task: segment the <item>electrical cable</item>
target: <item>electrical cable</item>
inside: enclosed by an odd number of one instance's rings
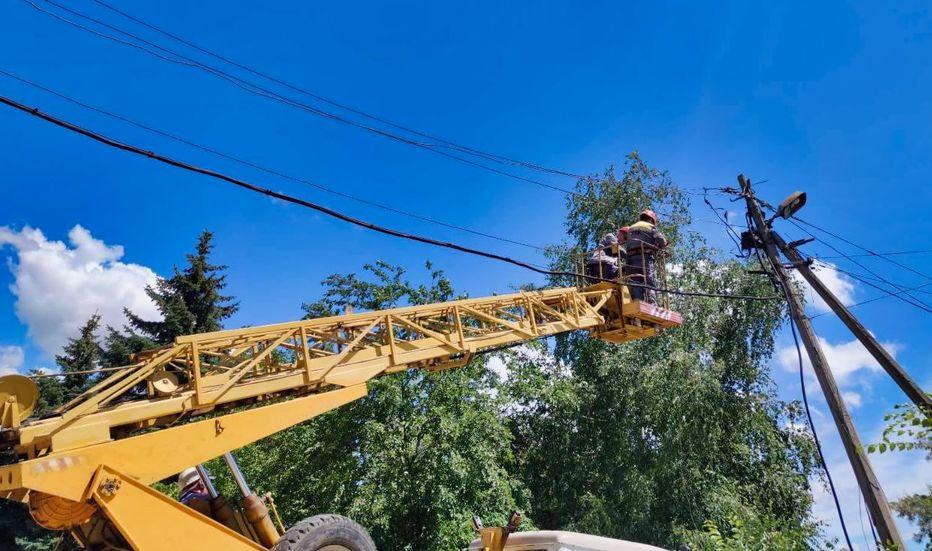
[[[899,294],[911,292],[918,288],[905,288],[895,292],[892,292],[873,283],[857,274],[839,269],[839,271],[849,276],[866,285],[886,293],[886,295],[878,298],[881,298],[891,297],[902,298]],[[923,305],[906,300],[907,303],[928,313],[932,313],[932,309]],[[932,281],[925,284],[928,285],[932,285]],[[864,301],[865,303],[869,301]]]
[[[802,354],[795,325],[792,319],[790,321],[790,327],[798,357],[801,392],[808,421],[819,458],[826,475],[837,512],[842,530],[849,549],[854,550],[849,536],[839,500],[832,477],[823,453],[821,444],[815,427],[807,397]],[[787,295],[786,300],[790,301],[791,297]],[[791,292],[784,288],[785,293]]]
[[[909,294],[909,290],[902,286],[888,280],[858,261],[846,256],[842,251],[826,241],[813,236],[811,236],[840,255],[845,256],[848,260],[882,281],[886,284],[899,290],[904,291],[908,299],[906,297],[894,294],[890,295],[906,303],[924,310],[932,310],[932,306],[924,302],[920,299]],[[802,231],[807,231],[794,221],[791,217],[788,221]],[[887,292],[888,290],[872,284],[869,285],[882,291]]]
[[[864,257],[879,256],[883,257],[886,256],[909,255],[932,254],[932,249],[922,249],[918,250],[896,251],[891,252],[877,253],[871,254],[867,253],[859,254],[851,254],[847,257]],[[846,258],[845,256],[837,255],[831,255],[829,256],[820,256],[821,259],[833,259]]]
[[[29,114],[59,127],[81,135],[108,146],[152,159],[171,166],[217,179],[251,191],[317,211],[345,222],[387,235],[450,249],[503,262],[527,269],[543,275],[559,277],[584,278],[589,276],[573,272],[548,270],[513,258],[423,236],[407,233],[377,225],[348,215],[325,206],[259,186],[216,171],[192,165],[130,144],[124,143],[61,119],[42,112],[37,108],[28,106],[6,97],[0,95],[0,103]],[[710,293],[672,289],[666,289],[644,284],[626,283],[627,286],[649,289],[658,292],[682,296],[720,298],[743,300],[777,300],[775,296],[738,295],[722,293]],[[593,280],[614,282],[605,278],[588,277]]]
[[[542,251],[543,247],[487,233],[442,221],[434,218],[403,210],[373,201],[318,184],[308,179],[290,175],[286,173],[260,165],[197,143],[179,136],[150,126],[71,97],[52,89],[29,80],[0,68],[0,74],[8,77],[55,96],[75,105],[123,122],[144,130],[201,150],[211,154],[264,172],[282,178],[311,186],[322,191],[408,217],[484,237],[514,244]]]
[[[878,278],[843,269],[836,265],[821,261],[821,257],[809,257],[814,259],[814,265],[817,265],[821,268],[825,268],[837,271],[846,275],[857,278],[861,278],[875,282],[884,283],[884,281]],[[929,281],[922,284],[911,287],[907,287],[901,284],[896,284],[905,288],[901,291],[895,292],[888,292],[887,295],[898,294],[908,291],[915,291],[926,294],[932,294],[932,292],[923,290],[926,287],[932,285],[932,281]]]
[[[39,12],[94,35],[150,54],[162,60],[198,69],[227,81],[250,93],[261,96],[327,119],[368,131],[372,133],[438,154],[497,174],[543,187],[561,193],[586,197],[572,190],[509,172],[445,151],[436,149],[430,144],[421,142],[334,114],[280,94],[259,84],[248,81],[159,45],[100,20],[81,13],[51,0],[42,0],[47,3],[76,16],[119,33],[151,47],[140,45],[93,29],[43,8],[31,0],[21,0]],[[178,59],[173,59],[152,50],[153,47]]]
[[[829,265],[823,262],[818,262],[823,266],[847,275],[882,291],[883,294],[872,298],[854,303],[845,307],[849,310],[856,307],[908,292],[916,291],[924,293],[931,293],[924,289],[932,285],[932,281],[897,291],[890,291],[870,284],[866,279],[874,279],[876,282],[881,280],[858,274],[842,269],[834,265]],[[828,311],[808,317],[812,320],[828,314]],[[811,257],[816,259],[817,261],[825,257]],[[923,308],[918,305],[913,305],[921,309]]]
[[[726,228],[726,233],[732,240],[735,246],[739,257],[744,257],[741,251],[740,238],[725,218],[724,219],[708,199],[707,190],[703,197],[703,201],[710,209]]]
[[[890,258],[860,245],[830,231],[815,225],[800,218],[793,216],[794,219],[799,222],[857,248],[872,256],[880,258],[899,267],[921,276],[928,280],[932,280],[932,276],[926,274]]]
[[[152,55],[161,60],[198,69],[229,82],[246,91],[322,117],[369,131],[413,146],[430,150],[436,153],[503,176],[533,184],[587,201],[602,203],[600,199],[566,188],[505,171],[452,154],[434,149],[438,145],[420,142],[348,119],[277,93],[254,82],[248,81],[164,47],[120,28],[62,5],[52,0],[41,0],[46,3],[86,20],[109,29],[147,45],[151,48],[100,32],[41,7],[31,0],[21,0],[37,11],[79,29],[97,36]],[[680,189],[684,194],[699,195],[697,190]],[[153,48],[173,56],[178,59],[170,58],[152,49]],[[485,154],[509,161],[515,161],[502,156]],[[230,64],[233,60],[224,60]],[[582,175],[568,174],[574,177]],[[120,14],[129,17],[127,13]]]
[[[880,300],[909,291],[919,290],[928,286],[932,286],[932,282],[928,282],[915,287],[912,287],[906,290],[893,292],[885,291],[883,295],[878,296],[846,306],[849,310],[853,308]],[[814,319],[829,314],[826,312],[810,316],[810,319]]]
[[[504,162],[511,165],[520,166],[539,171],[583,180],[585,176],[491,153],[469,147],[396,123],[310,91],[300,86],[261,71],[194,43],[127,12],[113,6],[101,0],[93,0],[99,5],[126,18],[196,50],[250,73],[322,102],[402,131],[435,141],[462,152],[472,154],[486,159]]]
[[[876,531],[874,522],[873,517],[870,510],[866,505],[862,498],[862,503],[864,503],[867,514],[869,521],[869,526],[871,530],[872,536],[875,543],[875,548],[877,548],[877,543],[880,542]]]
[[[806,391],[804,372],[804,364],[800,345],[794,320],[790,316],[789,323],[797,354],[802,398],[809,426],[812,433],[813,439],[820,462],[826,474],[830,489],[837,512],[844,537],[850,551],[853,549],[838,497],[830,471],[827,465],[811,412]],[[775,287],[779,288],[788,304],[792,302],[792,290],[776,278],[777,269],[773,259],[767,256],[772,272],[768,270]],[[749,211],[746,216],[750,225],[751,221]],[[759,260],[763,262],[759,255]]]

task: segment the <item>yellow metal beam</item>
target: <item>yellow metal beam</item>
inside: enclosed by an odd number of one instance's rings
[[[21,453],[36,456],[107,442],[112,436],[123,437],[139,429],[170,425],[180,416],[204,411],[204,406],[251,404],[258,398],[266,399],[291,392],[304,393],[318,391],[327,385],[352,386],[384,374],[411,368],[435,369],[439,366],[458,364],[464,354],[573,330],[589,330],[616,343],[651,335],[657,328],[675,325],[679,320],[662,309],[632,302],[624,287],[606,282],[582,289],[560,288],[359,313],[178,337],[173,345],[140,354],[136,365],[113,375],[62,409],[57,417],[23,422],[13,435]],[[126,393],[155,373],[166,368],[189,373],[179,389],[169,395],[126,398]],[[264,362],[278,349],[290,363]],[[652,322],[645,326],[628,325],[631,317]],[[396,334],[395,327],[407,329]]]
[[[123,439],[91,445],[9,465],[0,468],[0,492],[20,488],[24,488],[58,496],[75,501],[80,501],[94,472],[104,465],[122,472],[147,485],[238,448],[362,397],[367,393],[365,385],[355,386],[294,399],[213,418],[176,426]]]
[[[259,551],[265,548],[225,526],[154,490],[126,475],[108,466],[101,466],[91,483],[88,497],[99,506],[125,539],[137,550],[170,549],[174,550],[195,548],[207,550],[242,551]]]

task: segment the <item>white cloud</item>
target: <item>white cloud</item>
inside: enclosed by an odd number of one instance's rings
[[[18,346],[0,346],[0,376],[17,373],[24,362],[24,352],[22,348]]]
[[[862,396],[858,392],[850,391],[842,392],[841,396],[845,404],[847,404],[848,408],[853,409],[860,407],[862,404]]]
[[[852,280],[836,270],[836,265],[820,261],[813,264],[813,270],[829,290],[846,306],[854,303],[855,284]],[[830,312],[831,310],[827,304],[803,278],[797,271],[793,269],[792,277],[803,285],[805,296],[806,304],[818,312]]]
[[[839,384],[844,384],[850,381],[851,376],[860,370],[881,371],[881,366],[856,338],[851,341],[833,345],[823,338],[818,336],[819,342],[828,363]],[[798,357],[794,344],[780,349],[777,354],[777,360],[780,366],[788,371],[798,371]],[[890,354],[895,355],[902,348],[899,344],[887,342],[881,344]],[[811,364],[807,355],[803,350],[803,361],[806,368],[811,370]]]
[[[17,298],[15,305],[17,316],[27,326],[30,338],[50,357],[59,352],[61,348],[85,321],[97,311],[102,316],[102,326],[111,325],[119,327],[125,323],[124,306],[146,319],[158,319],[159,313],[144,291],[146,285],[156,283],[156,274],[146,266],[119,262],[124,255],[123,246],[111,246],[94,237],[83,227],[76,225],[68,233],[68,243],[48,240],[39,229],[25,227],[19,231],[6,227],[0,227],[0,247],[10,244],[15,254],[8,264],[15,280],[10,289]]]

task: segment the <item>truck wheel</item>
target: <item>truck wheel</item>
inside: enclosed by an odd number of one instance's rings
[[[377,551],[374,542],[364,528],[350,519],[339,515],[328,514],[314,516],[299,522],[286,531],[279,541],[273,547],[272,551]]]

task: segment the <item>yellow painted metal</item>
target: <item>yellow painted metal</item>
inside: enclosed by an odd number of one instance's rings
[[[267,549],[229,528],[162,494],[118,471],[105,466],[100,468],[91,482],[88,498],[100,507],[126,540],[137,550],[168,550],[195,549],[234,551],[250,551]]]
[[[146,487],[147,485],[364,396],[368,379],[407,369],[441,370],[465,365],[477,352],[569,331],[588,330],[596,337],[617,343],[653,335],[661,328],[679,325],[679,315],[664,309],[632,302],[625,286],[602,283],[590,287],[553,289],[323,318],[180,337],[172,345],[138,355],[133,365],[118,371],[63,407],[52,418],[23,422],[16,418],[4,423],[3,445],[16,447],[20,461],[0,468],[0,497],[22,500],[27,490],[46,496],[45,512],[63,504],[84,502],[97,507],[136,549],[178,549],[195,540],[202,549],[258,549],[251,541]],[[88,510],[78,507],[62,516],[62,527],[71,519],[79,523]],[[177,390],[156,381],[168,372],[179,376]],[[143,384],[150,394],[141,398],[127,393]],[[230,409],[234,412],[197,420],[196,416]],[[184,541],[174,542],[165,537],[184,533]],[[11,393],[14,402],[29,392]]]
[[[82,501],[69,500],[61,497],[33,491],[29,493],[28,503],[30,514],[37,524],[47,529],[54,530],[69,530],[85,523],[91,519],[97,509],[93,504]]]
[[[0,467],[0,492],[17,488],[25,488],[77,501],[81,499],[94,472],[104,465],[127,474],[143,484],[150,484],[179,472],[187,467],[199,464],[357,399],[368,393],[364,385],[355,386],[307,396],[204,420],[176,426],[127,438],[49,454],[42,457]]]
[[[586,289],[561,288],[331,317],[179,337],[173,345],[141,355],[136,364],[111,376],[61,410],[59,416],[24,424],[17,432],[21,452],[39,454],[107,441],[113,431],[126,431],[172,423],[176,416],[289,392],[305,392],[326,385],[352,386],[388,372],[411,368],[442,369],[445,364],[457,365],[462,358],[481,350],[572,330],[588,329],[600,332],[611,327],[624,328],[614,303],[630,301],[623,287],[602,283]],[[187,382],[168,395],[155,394],[142,399],[122,400],[130,389],[164,372],[169,364],[173,373],[188,371]]]
[[[503,551],[505,545],[509,534],[505,528],[501,527],[488,527],[480,529],[480,537],[483,547],[483,551]]]
[[[22,420],[26,419],[33,411],[38,401],[39,393],[36,383],[27,377],[16,374],[12,374],[0,377],[0,427],[18,427]]]

